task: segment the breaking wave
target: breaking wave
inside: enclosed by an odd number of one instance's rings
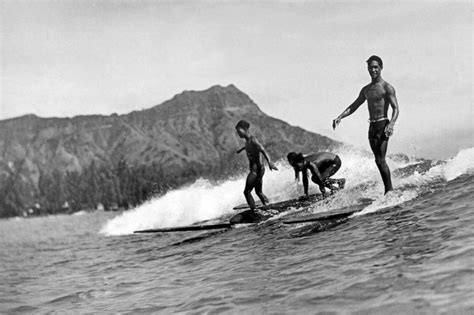
[[[405,202],[415,198],[421,193],[429,189],[433,183],[450,181],[463,174],[472,174],[474,170],[474,148],[462,150],[453,158],[446,161],[406,160],[393,158],[387,160],[392,173],[392,179],[395,190],[384,196],[383,192],[384,188],[371,154],[341,147],[336,153],[341,157],[342,167],[334,177],[338,178],[342,177],[346,178],[346,189],[321,205],[317,203],[310,211],[319,212],[351,205],[360,198],[369,198],[374,200],[372,204],[357,215],[360,215]],[[230,216],[236,213],[232,208],[237,205],[246,202],[243,196],[246,174],[241,175],[220,183],[213,183],[206,180],[200,179],[189,185],[169,192],[162,196],[153,198],[134,209],[125,212],[109,220],[101,229],[101,233],[105,235],[121,235],[133,233],[135,230],[189,225],[198,222],[217,219]],[[277,164],[279,171],[269,171],[265,173],[263,190],[272,202],[295,198],[303,193],[302,183],[295,182],[294,173],[287,163],[281,162]],[[318,192],[317,186],[310,183],[310,193]]]

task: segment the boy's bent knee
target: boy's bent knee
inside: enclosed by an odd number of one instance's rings
[[[252,188],[245,188],[243,192],[245,196],[246,195],[250,195],[252,190],[254,189]]]
[[[386,159],[382,157],[377,157],[376,156],[375,161],[377,165],[382,165],[386,164]]]

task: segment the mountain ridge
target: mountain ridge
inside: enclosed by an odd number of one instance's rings
[[[19,199],[25,199],[14,208],[23,208],[34,203],[45,203],[40,180],[54,175],[59,179],[71,173],[84,174],[92,164],[107,173],[120,163],[135,167],[141,166],[152,168],[158,175],[152,179],[164,185],[171,181],[178,185],[200,176],[225,177],[244,170],[248,162],[244,157],[234,153],[244,142],[236,136],[234,127],[238,120],[245,119],[251,123],[251,132],[258,137],[274,161],[285,157],[289,151],[303,151],[327,150],[342,143],[288,124],[282,120],[267,116],[249,96],[232,84],[225,87],[216,85],[202,91],[184,91],[161,103],[150,108],[119,115],[85,115],[61,118],[54,117],[46,118],[30,115],[0,121],[0,178],[5,186],[15,173],[17,178],[14,184]]]

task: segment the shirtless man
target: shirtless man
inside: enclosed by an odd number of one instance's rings
[[[287,156],[288,161],[295,171],[295,179],[299,182],[299,173],[302,172],[303,176],[303,181],[304,193],[307,198],[308,194],[308,170],[312,173],[311,180],[318,185],[322,194],[326,193],[325,188],[328,188],[332,191],[344,188],[345,183],[345,179],[335,179],[329,178],[332,176],[341,168],[341,161],[338,155],[328,152],[320,152],[305,156],[300,153],[290,152]],[[333,186],[337,183],[337,187]]]
[[[394,126],[399,114],[399,108],[394,88],[387,82],[382,79],[381,74],[383,67],[383,63],[380,57],[373,55],[367,61],[369,74],[371,78],[371,83],[363,87],[358,97],[343,113],[333,120],[333,130],[340,123],[343,118],[349,116],[354,112],[367,100],[370,119],[369,120],[370,124],[369,129],[369,142],[385,187],[385,194],[393,189],[391,179],[390,171],[385,159],[389,137],[393,134]],[[392,109],[392,114],[391,121],[387,118],[389,104]]]
[[[269,157],[263,146],[259,142],[256,137],[250,134],[249,130],[250,124],[244,120],[240,120],[235,127],[238,136],[246,140],[246,145],[237,151],[237,154],[244,150],[246,151],[249,162],[250,169],[250,173],[248,174],[244,191],[244,195],[251,211],[255,210],[255,202],[251,194],[251,192],[254,188],[257,195],[264,205],[268,203],[268,198],[262,193],[262,181],[265,171],[264,164],[261,162],[260,153],[262,153],[268,163],[270,170],[278,170],[276,166],[271,162]]]

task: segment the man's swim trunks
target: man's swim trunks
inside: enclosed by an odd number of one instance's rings
[[[322,177],[321,180],[325,181],[326,180],[330,177],[334,175],[340,168],[342,163],[340,157],[337,155],[334,156],[336,157],[332,160],[326,161],[322,163],[317,167]],[[316,183],[315,179],[313,179],[314,175],[314,173],[311,179],[312,179],[312,181]]]
[[[321,163],[318,165],[318,169],[320,172],[324,172],[327,168],[332,167],[336,169],[337,170],[339,169],[342,163],[340,157],[337,155],[336,154],[333,160],[326,160]]]
[[[386,120],[382,120],[373,122],[370,122],[369,130],[368,135],[369,140],[387,140],[390,138],[385,135],[385,127],[389,124],[389,120],[387,118]]]

